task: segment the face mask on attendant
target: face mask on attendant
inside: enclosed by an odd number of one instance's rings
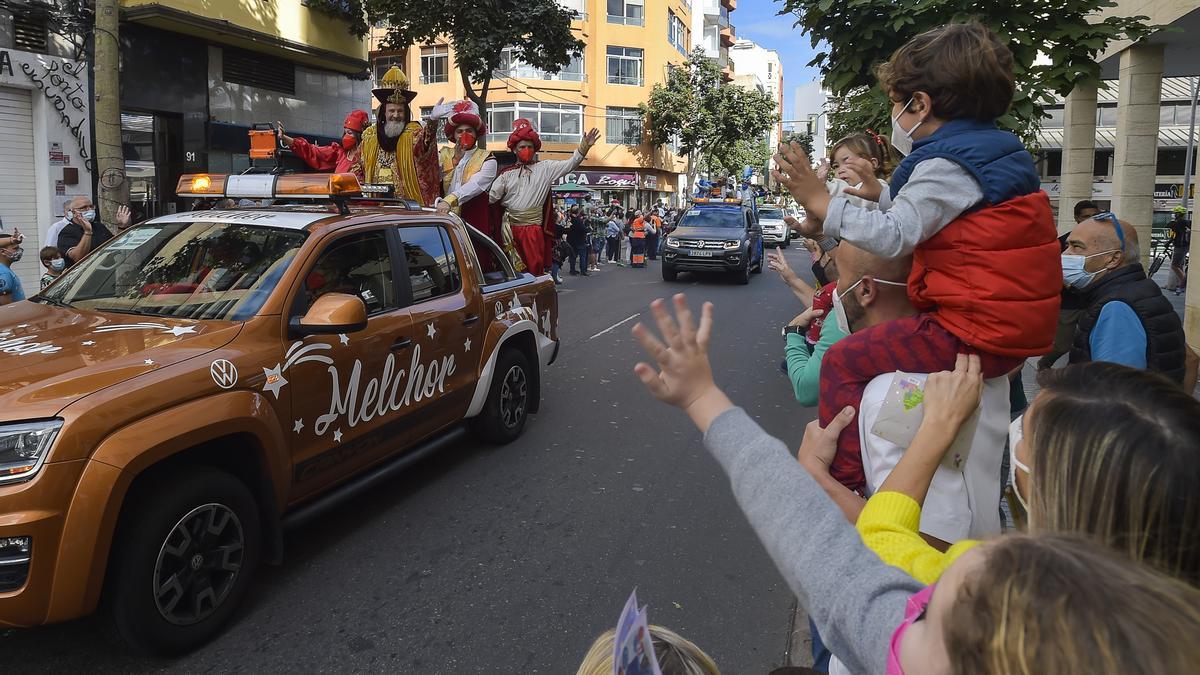
[[[1068,285],[1080,289],[1084,288],[1091,284],[1097,272],[1087,272],[1084,268],[1087,259],[1094,257],[1111,253],[1118,249],[1110,250],[1086,256],[1080,255],[1062,254],[1063,280]]]
[[[460,138],[460,146],[465,150],[470,150],[474,148],[477,140],[475,134],[470,132],[464,132]]]
[[[1023,438],[1023,415],[1011,422],[1009,430],[1009,463],[1010,467],[1009,478],[1015,497],[1027,514],[1029,510],[1027,502],[1019,490],[1016,479],[1016,468],[1023,471],[1028,475],[1032,475],[1029,467],[1016,458],[1016,446]]]
[[[912,135],[924,122],[919,122],[909,130],[904,130],[899,121],[900,116],[906,112],[914,99],[910,98],[899,114],[892,118],[892,126],[891,143],[893,147],[903,155],[907,156],[912,153],[913,141]]]
[[[9,258],[11,263],[15,263],[21,260],[24,251],[23,248],[18,248],[14,250],[6,250],[5,253]]]
[[[853,291],[866,277],[862,277],[841,294],[835,288],[832,295],[834,313],[836,324],[841,331],[847,335],[851,333],[848,318],[843,301],[844,297]],[[876,283],[904,287],[908,284],[878,279],[875,279]]]
[[[352,134],[345,134],[341,140],[341,144],[344,150],[349,151],[353,149],[357,145],[358,141],[357,137]]]
[[[531,147],[525,147],[517,150],[517,156],[520,162],[525,163],[529,163],[533,160],[534,154],[534,149]]]
[[[94,209],[91,209],[80,212],[84,219],[88,221],[94,221],[96,217],[96,212]]]
[[[914,594],[907,600],[904,620],[896,628],[891,639],[890,644],[886,671],[887,675],[904,675],[900,660],[900,645],[904,634],[909,627],[924,615],[931,600],[936,584],[929,586]]]
[[[61,258],[56,258],[49,261],[50,263],[50,269],[55,272],[62,272],[65,268],[65,261]]]

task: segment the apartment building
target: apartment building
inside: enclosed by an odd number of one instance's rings
[[[584,132],[593,126],[601,130],[600,140],[577,171],[564,177],[561,183],[576,183],[597,191],[597,199],[627,207],[676,202],[680,181],[686,179],[686,160],[667,147],[651,147],[646,141],[638,104],[648,100],[652,86],[665,81],[668,66],[684,62],[692,45],[690,1],[686,0],[559,0],[576,14],[571,30],[586,45],[582,54],[557,73],[543,72],[519,61],[505,48],[487,94],[488,148],[502,152],[514,119],[529,118],[543,137],[542,159],[566,158],[577,146]],[[413,101],[414,112],[428,112],[439,99],[456,100],[466,97],[452,45],[443,41],[415,45],[401,52],[372,51],[373,72],[376,79],[392,65],[399,65],[407,74],[419,96]],[[381,44],[382,30],[375,30],[372,44]]]
[[[777,51],[765,48],[748,39],[738,39],[727,53],[733,65],[735,83],[745,75],[761,82],[762,91],[772,97],[775,102],[775,113],[780,121],[772,128],[769,138],[770,147],[777,147],[782,136],[784,115],[784,77],[782,64]]]
[[[732,81],[735,73],[735,68],[730,56],[729,49],[736,43],[736,31],[730,19],[730,13],[736,9],[737,4],[736,0],[692,0],[692,32],[695,37],[696,45],[702,49],[705,56],[717,62],[726,81]]]

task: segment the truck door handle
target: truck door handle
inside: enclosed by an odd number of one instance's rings
[[[462,326],[469,326],[473,325],[479,321],[479,315],[470,315],[462,321]]]
[[[403,336],[396,339],[391,346],[391,351],[399,351],[408,348],[412,343],[412,339]]]

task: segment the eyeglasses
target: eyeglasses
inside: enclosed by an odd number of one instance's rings
[[[1123,230],[1118,219],[1114,213],[1110,212],[1103,212],[1097,214],[1092,217],[1093,220],[1107,220],[1113,225],[1120,243],[1120,249],[1123,253],[1126,248],[1126,242]]]

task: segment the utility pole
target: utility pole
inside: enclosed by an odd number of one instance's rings
[[[94,76],[92,113],[95,127],[96,162],[99,190],[97,202],[102,222],[111,227],[115,226],[117,206],[123,203],[123,190],[126,180],[121,141],[119,68],[119,0],[96,0],[95,4],[93,69]]]

